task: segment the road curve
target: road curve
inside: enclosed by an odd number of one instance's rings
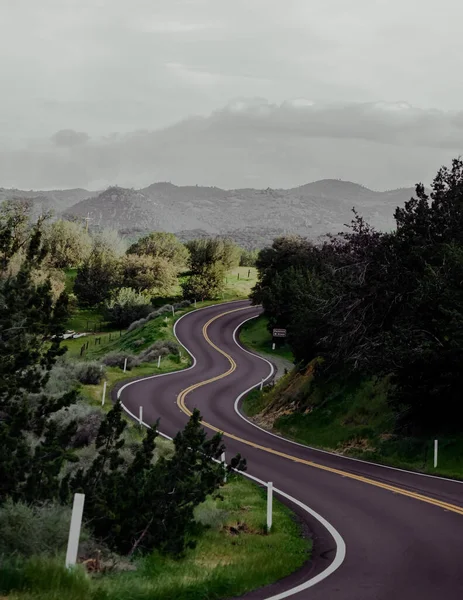
[[[234,332],[243,322],[260,312],[244,301],[213,306],[189,313],[177,322],[175,334],[196,360],[192,368],[165,376],[142,379],[120,388],[118,392],[125,407],[135,415],[143,405],[143,420],[149,424],[161,418],[161,431],[173,437],[188,419],[187,412],[199,407],[207,428],[224,431],[228,457],[240,452],[248,460],[248,472],[264,481],[272,481],[276,487],[310,507],[333,525],[346,543],[347,551],[344,561],[332,574],[316,585],[291,596],[295,599],[344,600],[461,600],[463,596],[463,483],[411,473],[345,458],[302,446],[263,431],[244,419],[235,408],[235,399],[248,389],[269,377],[271,370],[269,363],[243,349],[234,339]],[[324,571],[336,555],[336,541],[319,521],[312,519],[310,525],[314,538],[314,560],[299,572],[267,588],[245,595],[250,599],[283,598],[285,592]]]

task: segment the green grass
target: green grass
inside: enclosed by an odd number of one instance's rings
[[[244,299],[248,297],[252,289],[257,282],[257,269],[254,267],[234,267],[226,276],[225,289],[223,297],[224,300]]]
[[[276,348],[272,351],[272,337],[267,328],[268,320],[265,316],[261,316],[256,319],[251,320],[244,324],[240,331],[240,340],[248,347],[262,354],[266,354],[270,356],[275,355],[280,356],[292,362],[294,359],[293,353],[287,343],[280,339],[276,341]]]
[[[264,490],[235,474],[221,492],[224,501],[210,498],[196,510],[196,518],[208,527],[199,538],[196,548],[188,551],[182,559],[176,560],[155,553],[134,562],[138,570],[93,578],[85,575],[80,567],[69,573],[63,566],[63,556],[53,560],[35,558],[16,566],[9,560],[0,569],[0,593],[8,593],[12,600],[127,600],[211,600],[239,595],[281,579],[303,565],[309,557],[311,543],[300,536],[300,529],[287,508],[275,500],[272,532],[268,536],[265,532],[266,502]],[[245,524],[244,530],[234,536],[229,527],[236,527],[238,523]]]
[[[244,401],[243,410],[248,416],[255,417],[266,427],[290,439],[306,445],[339,452],[345,455],[392,466],[455,478],[463,479],[463,435],[440,436],[438,469],[433,468],[433,436],[414,437],[399,435],[395,432],[395,414],[387,400],[390,387],[389,379],[359,379],[351,376],[326,381],[320,380],[314,381],[311,373],[290,375],[281,380],[273,390],[253,391]],[[292,406],[292,412],[288,413],[288,406]],[[294,402],[299,407],[294,409]]]

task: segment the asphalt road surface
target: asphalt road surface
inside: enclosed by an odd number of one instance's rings
[[[123,388],[120,395],[123,405],[136,416],[143,405],[143,422],[152,423],[160,417],[160,430],[173,437],[184,426],[192,409],[199,408],[206,428],[211,432],[216,428],[224,433],[228,458],[240,452],[247,460],[249,473],[274,486],[313,509],[335,528],[332,535],[323,524],[300,509],[295,510],[308,524],[314,539],[313,559],[298,572],[270,586],[246,595],[251,600],[287,597],[284,593],[323,573],[331,563],[334,572],[315,585],[291,596],[296,600],[304,598],[321,600],[463,600],[463,484],[356,461],[295,444],[259,429],[242,418],[235,409],[235,401],[242,393],[270,376],[271,367],[269,363],[243,349],[234,339],[234,332],[241,323],[260,312],[244,301],[213,306],[190,313],[178,321],[175,332],[179,340],[197,360],[192,368],[166,376],[140,380]]]

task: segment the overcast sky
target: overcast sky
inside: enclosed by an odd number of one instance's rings
[[[463,2],[455,0],[196,0],[0,0],[0,187],[103,187],[112,183],[140,187],[157,180],[228,187],[287,187],[326,177],[349,179],[380,189],[411,185],[420,180],[428,182],[440,165],[463,152],[463,37],[461,33]]]

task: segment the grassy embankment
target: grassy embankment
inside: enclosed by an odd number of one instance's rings
[[[197,520],[209,527],[200,535],[195,549],[187,551],[185,557],[175,560],[155,553],[135,561],[137,570],[94,577],[87,576],[80,566],[73,572],[67,572],[63,565],[65,557],[58,557],[54,560],[35,558],[18,568],[8,563],[0,568],[0,592],[13,600],[122,600],[198,600],[206,598],[210,600],[239,595],[282,578],[301,566],[308,558],[309,542],[299,536],[299,528],[288,509],[277,502],[274,507],[274,528],[269,536],[265,534],[266,503],[264,491],[238,475],[221,490],[224,501],[210,498],[196,510]]]
[[[177,560],[155,554],[134,560],[137,570],[133,572],[110,574],[91,578],[79,567],[70,574],[62,567],[63,559],[35,558],[16,568],[4,564],[0,570],[0,593],[7,593],[12,600],[61,600],[64,596],[68,600],[152,600],[162,599],[191,600],[206,598],[212,599],[239,595],[275,581],[295,571],[308,559],[311,543],[300,536],[300,529],[289,510],[276,500],[274,504],[274,527],[269,535],[265,534],[266,502],[264,490],[240,476],[233,475],[221,492],[224,499],[210,498],[197,509],[197,520],[207,527],[198,538],[196,549],[187,551],[184,558]],[[174,318],[161,316],[135,331],[121,335],[107,331],[105,343],[96,346],[94,341],[101,333],[66,342],[71,357],[81,360],[97,359],[111,351],[122,350],[138,352],[159,339],[174,339],[173,328]],[[119,368],[107,368],[108,394],[105,410],[110,408],[109,391],[117,381],[130,377],[173,371],[188,366],[188,357],[169,356],[162,359],[160,370],[154,363],[143,364],[126,373]],[[238,281],[236,268],[233,275],[229,275],[226,299],[244,298],[255,281],[255,269],[251,278],[243,277],[243,267]],[[100,315],[93,311],[77,311],[68,327],[77,330],[89,319],[99,320]],[[103,384],[82,386],[82,393],[90,403],[100,405]],[[84,340],[90,341],[88,350],[80,358],[80,349]],[[134,437],[141,437],[137,426],[131,425],[130,429]],[[175,319],[192,308],[177,312]],[[160,446],[170,443],[159,439]]]
[[[463,435],[415,437],[400,435],[395,429],[396,415],[388,401],[391,384],[387,379],[373,380],[358,379],[349,374],[329,381],[315,380],[309,367],[305,373],[290,373],[273,388],[262,391],[255,390],[244,400],[243,412],[253,418],[263,426],[288,438],[304,444],[383,464],[434,474],[463,479]],[[254,337],[255,343],[249,344],[249,334],[245,330],[240,340],[254,349],[268,347],[271,342],[270,336],[265,330],[264,325],[253,320],[253,326],[262,334]],[[433,451],[434,437],[439,437],[439,457],[437,470],[433,465]]]

